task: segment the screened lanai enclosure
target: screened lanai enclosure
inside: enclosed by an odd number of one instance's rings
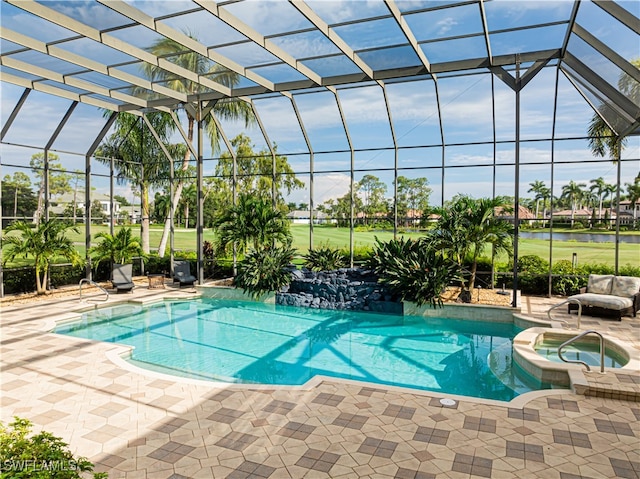
[[[172,255],[176,249],[196,251],[199,281],[203,283],[203,244],[211,238],[211,216],[246,192],[259,191],[284,207],[306,249],[337,240],[326,231],[342,230],[350,256],[369,241],[372,230],[397,235],[419,232],[432,218],[430,211],[459,195],[507,198],[512,208],[503,216],[514,224],[515,260],[522,251],[518,246],[530,228],[544,229],[545,244],[536,252],[551,263],[565,256],[567,243],[555,230],[569,225],[598,226],[610,236],[606,247],[589,252],[591,261],[620,265],[635,256],[620,257],[626,231],[637,228],[640,178],[640,1],[374,0],[311,1],[213,0],[5,0],[1,1],[0,64],[2,105],[1,160],[3,229],[15,221],[60,217],[81,226],[77,247],[85,255],[99,231],[111,231],[123,224],[152,225],[146,249]],[[186,244],[175,244],[187,232],[192,232]],[[583,256],[576,242],[572,259]]]

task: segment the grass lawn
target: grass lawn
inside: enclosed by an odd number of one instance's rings
[[[573,253],[577,253],[578,264],[591,263],[599,263],[614,266],[615,243],[599,243],[572,241],[563,241],[553,240],[553,261],[564,260],[572,260]],[[318,246],[327,244],[335,248],[349,248],[349,228],[315,227],[314,229],[314,245]],[[543,258],[549,258],[549,241],[537,239],[521,239],[519,245],[519,256],[530,255],[537,255]],[[393,233],[388,231],[355,231],[354,236],[354,244],[356,248],[375,245],[375,236],[384,241],[393,238]],[[185,251],[196,251],[196,233],[194,229],[187,230],[179,228],[175,230],[174,241],[175,249]],[[620,265],[630,264],[637,266],[640,262],[640,252],[637,244],[620,243],[620,254],[619,261]],[[306,252],[309,244],[309,227],[305,225],[292,225],[293,245],[300,253]],[[161,226],[151,227],[150,234],[150,242],[152,250],[159,244],[162,232]],[[71,234],[71,236],[82,256],[85,252],[84,241],[84,228],[80,226],[80,234]],[[101,232],[108,232],[108,226],[97,225],[92,227],[92,235]],[[204,231],[204,240],[214,241],[214,234],[209,228]],[[422,235],[419,233],[410,233],[403,235],[416,238]],[[26,264],[24,260],[18,259],[15,264]],[[507,257],[498,257],[499,261],[506,262]],[[134,226],[134,234],[139,234],[139,229]]]

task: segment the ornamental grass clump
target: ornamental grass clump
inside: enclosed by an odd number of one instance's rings
[[[291,263],[295,250],[286,245],[280,247],[265,247],[248,253],[245,257],[238,265],[238,271],[235,280],[235,284],[253,297],[257,298],[268,292],[278,291],[291,282],[291,271],[287,268]]]
[[[329,271],[338,269],[346,266],[345,258],[339,249],[333,249],[328,246],[321,246],[321,247],[309,250],[307,254],[303,255],[306,267],[314,271]]]
[[[442,306],[441,294],[451,281],[459,279],[459,268],[458,264],[431,247],[425,237],[415,240],[401,238],[383,242],[376,237],[376,244],[374,253],[368,262],[368,266],[378,275],[380,283],[385,284],[393,294],[398,296],[404,301],[412,301],[420,305],[428,303],[433,307]]]

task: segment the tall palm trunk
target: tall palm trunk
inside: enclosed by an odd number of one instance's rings
[[[142,249],[145,254],[149,254],[150,250],[149,229],[150,231],[150,213],[149,192],[149,188],[147,184],[143,184],[141,187],[141,245]]]
[[[171,214],[166,217],[162,235],[158,249],[158,257],[164,257],[171,226],[171,220],[175,215],[181,196],[184,184],[182,180],[179,180],[175,189],[171,206]],[[188,129],[187,140],[191,146],[193,143],[194,121],[195,119],[188,115]],[[182,170],[186,171],[189,165],[189,161],[191,153],[188,147],[183,160]]]

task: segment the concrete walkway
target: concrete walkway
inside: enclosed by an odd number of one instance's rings
[[[367,478],[503,478],[588,479],[640,477],[640,403],[616,399],[579,396],[565,390],[540,391],[520,396],[509,403],[458,397],[452,406],[442,406],[439,394],[336,380],[319,380],[304,387],[265,387],[213,384],[163,376],[130,368],[119,356],[123,347],[47,333],[53,320],[67,316],[78,304],[77,295],[36,304],[3,304],[0,311],[2,375],[1,380],[2,421],[7,422],[15,415],[33,420],[38,430],[45,429],[64,439],[77,454],[86,456],[111,478]],[[597,329],[632,344],[640,355],[639,319],[626,318],[621,322],[584,317],[581,327]],[[132,295],[112,296],[111,302],[124,298],[146,300],[167,295],[193,297],[195,290],[150,289],[138,287]],[[522,313],[545,319],[547,307],[561,299],[523,297]],[[630,376],[635,388],[640,387],[640,373]],[[553,317],[570,318],[560,310]]]

